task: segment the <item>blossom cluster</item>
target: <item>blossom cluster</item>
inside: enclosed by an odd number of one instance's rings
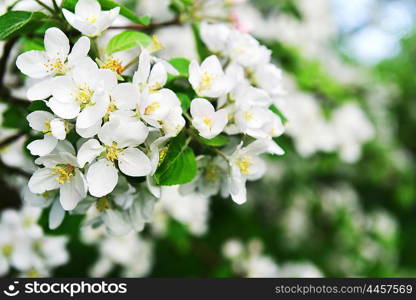
[[[151,218],[154,205],[164,185],[181,184],[182,193],[196,192],[206,197],[220,193],[224,197],[230,196],[238,204],[246,202],[246,180],[258,180],[266,172],[266,165],[259,155],[266,153],[281,155],[285,152],[273,140],[284,133],[284,126],[277,112],[284,93],[281,85],[282,73],[271,61],[271,52],[250,35],[223,24],[201,23],[199,36],[211,52],[199,62],[193,59],[184,70],[180,70],[172,63],[157,57],[153,53],[162,47],[156,36],[146,45],[141,45],[131,63],[125,63],[115,56],[96,49],[96,38],[102,35],[119,14],[119,7],[104,12],[96,0],[79,0],[73,12],[63,9],[65,20],[83,35],[73,45],[63,31],[55,27],[45,30],[44,50],[33,50],[23,53],[17,58],[16,65],[22,73],[37,81],[27,89],[27,98],[32,101],[43,101],[46,108],[34,111],[27,116],[30,127],[43,138],[32,141],[27,147],[39,168],[28,181],[29,190],[38,197],[51,199],[50,228],[58,227],[66,212],[91,214],[90,224],[105,223],[109,231],[115,234],[125,234],[133,230],[140,231]],[[172,172],[171,177],[190,172],[181,182],[161,182],[158,172],[167,158],[177,163],[185,162]],[[136,68],[131,77],[125,70],[136,63]],[[184,78],[186,82],[176,86],[173,80]],[[197,170],[192,174],[186,167],[194,165]],[[174,142],[179,140],[181,150],[175,149]]]
[[[20,210],[8,209],[3,211],[0,217],[0,275],[4,276],[10,272],[17,272],[17,276],[30,277],[37,277],[50,276],[50,273],[56,268],[67,263],[70,258],[66,249],[67,238],[58,236],[54,237],[45,235],[41,227],[37,223],[41,213],[40,209],[32,207],[24,207]]]

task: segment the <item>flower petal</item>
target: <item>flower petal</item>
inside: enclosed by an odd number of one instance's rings
[[[84,167],[86,163],[91,163],[100,153],[104,151],[104,147],[102,147],[100,143],[95,139],[90,139],[81,146],[78,152],[77,157],[79,165],[82,169]]]
[[[30,191],[35,194],[42,194],[46,191],[53,190],[59,188],[59,184],[57,180],[56,181],[57,176],[53,174],[52,175],[53,170],[49,168],[41,168],[36,171],[29,180],[28,185]]]
[[[53,27],[46,30],[44,40],[44,44],[46,52],[50,58],[60,58],[63,64],[67,56],[70,49],[69,41],[66,35],[59,29],[55,27]]]
[[[127,148],[119,154],[118,164],[121,171],[125,174],[129,176],[136,177],[145,176],[150,174],[152,170],[150,160],[143,152],[136,148]]]
[[[136,108],[140,98],[140,95],[137,88],[131,83],[121,83],[116,86],[111,92],[111,98],[115,101],[116,105],[119,109],[132,109]]]
[[[112,192],[117,184],[118,178],[118,174],[117,170],[112,163],[105,159],[101,159],[89,167],[86,177],[88,183],[88,187],[89,193],[93,196],[98,197],[102,197]]]
[[[58,141],[55,137],[48,135],[44,135],[43,139],[36,140],[27,145],[27,149],[29,150],[32,155],[40,156],[44,156],[52,152],[55,148],[58,142]]]
[[[28,99],[28,100],[32,101],[37,100],[42,100],[48,98],[52,95],[52,88],[54,85],[54,79],[56,78],[50,78],[41,81],[33,85],[27,90],[26,95]]]
[[[56,139],[63,140],[66,138],[66,133],[65,124],[63,120],[58,118],[56,118],[51,121],[50,122],[50,126],[52,134]]]
[[[62,207],[60,203],[60,201],[54,201],[54,202],[48,216],[49,229],[53,230],[59,227],[62,222],[64,219],[65,215],[65,211]]]
[[[215,110],[213,106],[208,100],[201,98],[197,98],[193,100],[192,100],[190,108],[191,115],[193,118],[198,117],[203,117],[211,114],[215,112]]]
[[[40,51],[32,50],[22,54],[17,57],[16,64],[20,71],[24,74],[30,77],[35,78],[41,78],[46,77],[49,73],[47,69],[48,59],[47,55],[44,51]]]
[[[80,201],[86,197],[87,191],[87,185],[84,177],[82,173],[78,170],[76,170],[74,175],[70,182],[63,184],[60,189],[60,202],[64,210],[71,210],[75,208]]]
[[[71,119],[76,118],[80,111],[80,107],[79,104],[75,103],[66,103],[58,101],[56,98],[52,97],[48,102],[47,104],[56,115],[64,119]]]
[[[82,36],[84,37],[79,38],[77,42],[74,45],[68,57],[68,62],[73,65],[76,61],[81,59],[87,56],[90,49],[90,41],[88,37]]]
[[[35,111],[31,113],[26,117],[28,121],[31,128],[37,131],[42,131],[48,129],[46,125],[46,123],[52,121],[50,120],[54,119],[54,115],[46,111]]]

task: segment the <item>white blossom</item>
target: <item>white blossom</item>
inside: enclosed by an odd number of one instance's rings
[[[190,109],[191,115],[193,119],[192,124],[199,132],[200,136],[207,139],[211,139],[213,138],[222,132],[228,121],[228,113],[226,109],[221,109],[216,112],[214,107],[208,100],[200,98],[192,100]]]
[[[79,0],[75,7],[75,14],[65,9],[62,10],[63,13],[68,23],[83,34],[92,37],[98,36],[99,35],[110,26],[111,26],[117,16],[119,15],[120,7],[116,7],[108,11],[102,11],[101,7],[99,2],[95,0]]]

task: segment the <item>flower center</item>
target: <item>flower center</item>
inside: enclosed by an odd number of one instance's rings
[[[112,143],[114,144],[110,146],[106,146],[106,153],[105,157],[108,161],[115,162],[113,161],[118,160],[118,156],[119,148],[117,148],[117,144],[116,143]]]
[[[160,108],[160,103],[158,102],[153,102],[145,108],[145,115],[150,115],[156,110]]]
[[[56,167],[51,169],[53,170],[52,174],[54,175],[58,175],[56,179],[60,184],[63,184],[67,182],[70,182],[71,176],[72,178],[75,174],[75,169],[72,165],[69,164],[65,165],[59,165]]]
[[[94,24],[97,20],[97,16],[90,16],[85,19],[92,24]]]
[[[152,93],[153,93],[159,90],[163,87],[161,83],[160,82],[156,82],[155,84],[149,87],[149,92]]]
[[[253,119],[253,114],[251,112],[247,111],[245,111],[243,115],[245,119],[249,121]]]
[[[46,129],[42,130],[42,134],[43,133],[47,135],[52,135],[50,121],[50,119],[47,119],[49,120],[44,123],[45,128]]]
[[[45,64],[45,66],[49,72],[55,72],[62,75],[65,74],[66,70],[64,62],[60,59],[62,58],[56,58],[52,60],[48,60],[48,63]]]
[[[12,254],[13,250],[13,246],[9,244],[5,244],[5,246],[4,244],[1,250],[1,253],[6,257],[10,257]]]
[[[212,182],[217,180],[220,173],[220,169],[218,166],[211,164],[209,165],[207,165],[207,166],[204,173],[204,178],[207,180]]]
[[[203,123],[209,127],[212,127],[213,122],[212,119],[213,118],[205,117],[203,119]]]
[[[88,86],[84,85],[85,86],[78,87],[78,91],[75,97],[77,102],[80,104],[81,108],[82,109],[83,109],[88,105],[92,105],[92,97],[94,93]]]
[[[214,76],[213,75],[208,73],[209,72],[204,72],[201,79],[200,89],[201,91],[204,90],[209,89],[212,85],[213,84]]]
[[[111,208],[111,207],[110,203],[106,197],[101,197],[103,198],[99,198],[96,203],[96,207],[99,212],[103,212]]]
[[[245,175],[250,175],[250,168],[253,164],[253,162],[252,157],[248,156],[241,156],[235,160],[235,164],[239,167],[241,173]]]
[[[109,69],[117,73],[117,74],[121,74],[124,70],[124,68],[120,60],[112,57],[111,57],[106,60],[105,64],[100,67],[103,69]]]
[[[27,277],[30,278],[36,278],[40,277],[40,273],[35,269],[33,268],[29,270],[28,270],[26,274]]]

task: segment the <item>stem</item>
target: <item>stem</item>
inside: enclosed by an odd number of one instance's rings
[[[13,174],[22,176],[28,178],[32,177],[31,176],[31,174],[25,171],[15,167],[13,167],[7,166],[0,158],[0,169],[1,173],[9,175]]]
[[[54,10],[39,0],[35,0],[37,3],[38,4],[46,9],[51,13],[54,14],[55,12]]]
[[[25,135],[25,133],[21,132],[16,134],[12,136],[11,136],[0,142],[0,149],[9,145],[20,138],[21,137]]]
[[[132,30],[147,31],[151,31],[161,27],[173,25],[180,25],[181,23],[179,17],[169,21],[158,23],[152,23],[147,26],[141,25],[137,25],[117,26],[112,26],[107,29],[111,30],[115,30],[119,29],[126,30]]]

